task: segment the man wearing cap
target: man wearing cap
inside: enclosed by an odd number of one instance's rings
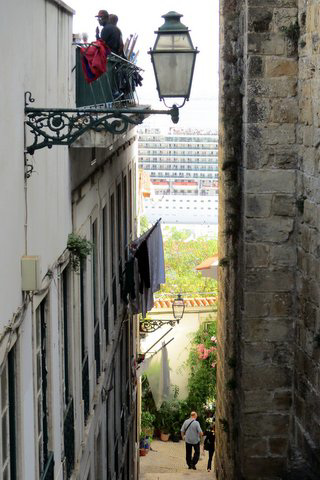
[[[110,23],[109,20],[109,13],[105,10],[100,10],[96,16],[98,20],[99,25],[103,27],[99,34],[99,27],[97,27],[96,32],[96,37],[97,39],[101,38],[111,50],[114,53],[119,54],[121,51],[122,39],[122,35],[120,30],[117,26]]]

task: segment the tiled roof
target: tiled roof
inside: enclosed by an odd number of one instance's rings
[[[216,297],[199,297],[195,298],[186,298],[184,299],[185,305],[186,308],[191,307],[206,307],[217,304],[216,303],[217,299]],[[159,308],[167,309],[171,309],[172,305],[173,299],[169,298],[168,299],[162,298],[164,299],[159,299],[155,300],[154,304],[154,308],[161,309]]]
[[[218,262],[218,254],[217,254],[212,257],[210,257],[205,260],[196,267],[196,270],[200,270],[209,269],[213,264]]]

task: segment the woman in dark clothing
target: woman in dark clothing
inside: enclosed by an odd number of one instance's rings
[[[209,454],[207,469],[208,472],[212,471],[211,470],[212,464],[212,460],[215,449],[215,425],[213,424],[209,430],[204,433],[204,438],[205,436],[204,443],[204,450],[207,450]]]

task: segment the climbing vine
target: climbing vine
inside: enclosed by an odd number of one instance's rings
[[[216,323],[213,321],[205,325],[207,328],[200,327],[194,337],[188,360],[188,365],[190,369],[190,374],[188,382],[189,393],[187,401],[190,407],[198,412],[199,415],[204,416],[208,405],[214,403],[216,392],[216,368],[217,356]]]

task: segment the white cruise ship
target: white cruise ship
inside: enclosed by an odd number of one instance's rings
[[[163,224],[218,224],[218,134],[208,130],[192,129],[180,129],[176,127],[172,127],[166,132],[158,128],[145,128],[138,129],[139,166],[150,175],[152,189],[150,197],[144,199],[144,213],[151,224],[161,217]]]

